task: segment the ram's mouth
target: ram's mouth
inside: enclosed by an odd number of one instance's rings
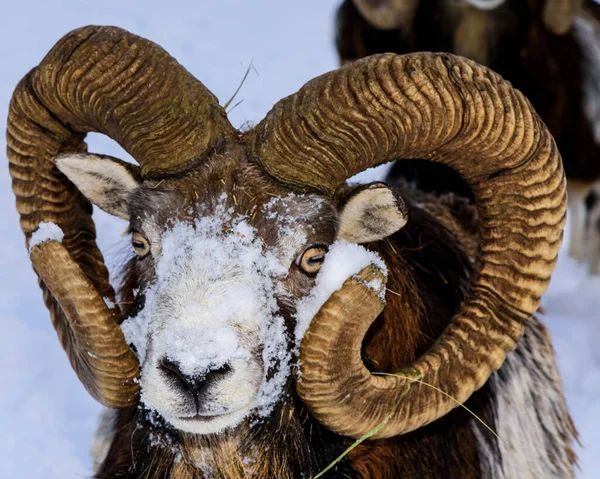
[[[237,426],[249,415],[252,408],[252,403],[250,405],[220,414],[211,414],[213,415],[196,414],[192,416],[180,416],[170,419],[164,418],[171,426],[181,431],[196,434],[210,434],[219,433],[226,429],[233,428]]]
[[[233,409],[224,410],[220,412],[214,411],[199,411],[192,415],[188,415],[182,416],[177,417],[178,420],[187,421],[209,421],[214,419],[225,418],[232,415],[236,415],[243,412],[248,412],[252,407],[253,401]]]
[[[195,416],[183,417],[176,418],[181,421],[190,422],[209,422],[215,419],[226,417],[231,413],[223,413],[225,414],[204,415],[196,414]]]

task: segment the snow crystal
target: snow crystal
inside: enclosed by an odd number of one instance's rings
[[[39,225],[37,230],[32,234],[29,245],[29,251],[35,246],[44,242],[53,240],[62,243],[63,237],[64,239],[64,234],[60,227],[54,223],[50,222],[41,222]]]
[[[263,352],[262,356],[264,367],[264,373],[262,382],[255,403],[256,410],[260,416],[265,417],[269,415],[275,402],[279,398],[289,376],[291,371],[291,352],[287,350],[288,339],[283,318],[280,316],[275,316],[272,321],[265,329],[262,339],[263,343]]]
[[[282,227],[288,227],[300,222],[304,223],[310,219],[307,213],[310,209],[316,209],[320,208],[324,200],[320,196],[305,194],[288,193],[287,195],[274,197],[262,207],[262,212],[267,219],[275,219]]]
[[[148,335],[148,322],[140,315],[127,319],[121,323],[121,329],[128,344],[132,344],[135,348],[138,359],[140,363],[144,362],[146,355],[146,343]]]
[[[106,305],[109,309],[113,309],[115,306],[114,302],[109,299],[111,298],[105,297],[103,299]]]
[[[377,266],[387,278],[387,269],[384,262],[377,253],[369,251],[360,245],[342,240],[338,240],[331,245],[316,279],[315,285],[310,294],[298,303],[296,313],[297,324],[295,331],[296,348],[298,348],[302,339],[312,320],[321,307],[334,292],[340,289],[346,280],[371,264]],[[381,287],[379,280],[374,280],[364,285],[378,291]]]

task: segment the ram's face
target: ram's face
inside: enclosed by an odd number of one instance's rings
[[[373,241],[396,230],[404,223],[398,223],[399,202],[389,189],[380,184],[348,193],[340,205],[321,195],[293,193],[262,177],[253,177],[252,168],[222,167],[216,171],[209,166],[181,179],[139,182],[118,163],[104,158],[94,162],[87,155],[85,160],[72,157],[61,159],[58,166],[97,204],[129,220],[134,258],[134,300],[138,308],[122,325],[127,341],[135,347],[141,366],[141,399],[145,406],[179,430],[201,434],[214,433],[237,425],[251,414],[266,416],[283,393],[289,378],[294,354],[294,314],[297,303],[311,290],[329,245],[339,237],[355,242]],[[92,187],[102,177],[111,181]]]
[[[142,367],[142,400],[146,406],[157,411],[172,425],[182,430],[197,433],[211,433],[239,423],[252,409],[264,416],[282,392],[290,373],[290,314],[297,299],[308,290],[328,245],[333,241],[336,230],[336,216],[333,207],[317,196],[297,196],[273,197],[267,204],[257,205],[254,213],[236,206],[238,193],[229,191],[185,205],[185,218],[172,219],[166,229],[160,212],[147,208],[136,209],[137,204],[152,205],[155,194],[150,188],[136,192],[132,209],[132,238],[142,276],[139,293],[144,305],[140,313],[125,324],[126,337],[136,346]]]

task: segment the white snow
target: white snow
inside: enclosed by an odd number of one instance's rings
[[[148,322],[145,317],[139,314],[135,317],[126,319],[121,325],[121,329],[127,342],[135,347],[137,357],[141,364],[145,360],[146,354],[146,346],[148,334]]]
[[[125,321],[122,326],[126,339],[135,345],[142,368],[142,398],[148,407],[163,414],[173,401],[171,387],[165,388],[163,378],[152,371],[163,357],[178,364],[181,372],[190,377],[202,377],[212,371],[229,364],[233,371],[223,383],[228,383],[223,388],[229,391],[250,386],[254,371],[252,352],[262,346],[262,362],[263,372],[254,405],[261,415],[267,415],[281,394],[290,372],[290,356],[283,318],[279,316],[275,295],[278,283],[287,275],[289,263],[281,264],[274,251],[265,246],[245,217],[235,215],[233,208],[225,209],[223,196],[213,215],[200,217],[192,223],[180,222],[162,235],[160,255],[156,264],[156,280],[145,292],[145,305],[138,315]],[[234,401],[238,399],[235,393],[228,392],[227,397]]]
[[[205,84],[224,103],[236,89],[251,59],[258,73],[251,72],[236,99],[245,100],[229,114],[234,126],[259,122],[276,101],[294,92],[308,80],[335,67],[333,16],[339,0],[307,0],[300,2],[223,0],[202,2],[187,0],[135,0],[124,2],[120,0],[63,0],[59,3],[33,0],[29,2],[3,1],[0,11],[5,21],[0,32],[0,57],[4,61],[0,83],[0,131],[5,131],[8,106],[12,92],[18,81],[41,60],[55,42],[70,29],[89,24],[117,25],[157,42]],[[0,477],[19,479],[77,478],[92,476],[89,448],[101,408],[87,393],[74,374],[56,338],[25,248],[7,168],[0,170],[0,252],[0,292],[0,321],[3,327],[0,339],[0,423],[3,427],[0,439]],[[584,448],[577,448],[581,467],[579,479],[596,479],[600,470],[600,375],[600,286],[597,278],[590,278],[584,268],[569,260],[564,246],[550,287],[543,300],[545,322],[550,328],[570,408]],[[127,225],[95,209],[98,240],[113,276],[130,244],[119,236]],[[93,134],[88,136],[89,150],[128,159],[128,155],[111,140]],[[383,178],[386,165],[368,173],[370,181]],[[0,134],[0,151],[5,151],[4,134]]]
[[[312,319],[321,307],[334,292],[340,289],[345,281],[371,264],[377,266],[387,278],[387,269],[385,264],[377,253],[369,251],[360,245],[337,239],[330,247],[323,264],[316,278],[315,285],[309,295],[304,298],[297,304],[295,337],[296,347],[298,347]],[[377,291],[382,286],[374,280],[365,285]],[[382,298],[386,289],[382,289]]]
[[[62,243],[64,236],[62,229],[53,222],[41,222],[38,227],[38,228],[32,235],[30,239],[29,246],[30,251],[35,246],[48,241],[56,241]]]
[[[264,367],[263,376],[257,397],[253,406],[261,417],[267,417],[271,412],[277,400],[281,398],[282,392],[291,371],[291,355],[287,348],[288,340],[285,330],[283,317],[276,315],[264,330],[261,336],[264,348],[262,355]],[[274,373],[269,378],[269,372]]]

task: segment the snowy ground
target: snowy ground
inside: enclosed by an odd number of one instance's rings
[[[0,57],[3,66],[0,78],[0,130],[4,132],[7,108],[12,90],[20,78],[38,62],[59,37],[71,29],[87,24],[105,24],[118,25],[160,43],[224,102],[232,95],[251,60],[255,66],[237,99],[245,100],[230,115],[235,126],[259,121],[277,100],[295,91],[307,80],[337,66],[332,44],[332,17],[337,1],[311,0],[301,2],[222,0],[184,1],[61,0],[50,2],[36,0],[27,2],[2,2],[3,27],[0,31]],[[3,324],[0,339],[0,422],[3,432],[0,436],[0,478],[55,478],[90,477],[88,446],[99,408],[87,395],[71,370],[52,329],[24,247],[6,167],[0,169],[0,292],[0,320]],[[571,409],[585,449],[580,451],[581,478],[592,479],[600,475],[600,433],[597,427],[600,414],[600,356],[596,342],[600,332],[600,279],[587,277],[586,272],[563,255],[544,303],[547,312],[546,321],[552,331]],[[129,247],[118,238],[125,224],[96,212],[100,244],[113,267],[120,252]],[[89,150],[125,157],[124,153],[111,141],[92,135]],[[0,150],[5,148],[3,134]]]

